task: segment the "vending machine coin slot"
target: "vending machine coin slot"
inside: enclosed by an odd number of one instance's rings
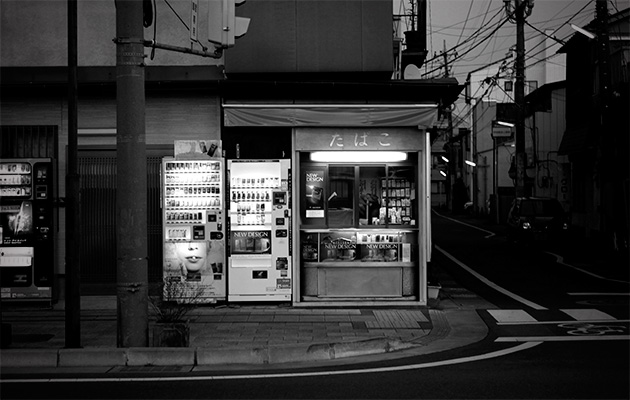
[[[276,260],[276,270],[288,270],[288,259],[285,257],[278,257]]]
[[[210,232],[210,240],[222,240],[224,237],[223,233],[220,231],[212,231],[214,232]]]

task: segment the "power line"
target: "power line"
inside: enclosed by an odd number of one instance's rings
[[[474,4],[474,0],[470,0],[470,5],[465,19],[464,24],[462,28],[459,36],[457,42],[458,45],[460,40],[466,27],[467,22],[471,12],[473,4]]]
[[[470,47],[467,51],[462,54],[457,55],[450,61],[453,62],[460,59],[482,44],[487,40],[506,23],[508,22],[508,19],[505,19],[494,28],[490,34],[489,34],[479,42]],[[425,76],[435,71],[438,69],[434,69],[422,75]],[[450,49],[453,50],[454,48]]]
[[[443,58],[445,53],[447,54],[451,52],[455,53],[455,57],[453,61],[461,57],[458,56],[456,49],[471,41],[476,39],[484,33],[491,29],[490,22],[488,22],[488,26],[478,28],[476,32],[464,41],[439,55],[436,55],[432,58],[425,61],[427,62],[431,62],[439,58]],[[440,67],[424,73],[425,76],[441,68]],[[467,54],[473,49],[479,45],[477,44],[470,49],[468,51],[464,52],[462,56]],[[500,13],[496,13],[490,20],[491,21]],[[481,43],[489,37],[485,37]],[[493,33],[497,31],[495,30]]]

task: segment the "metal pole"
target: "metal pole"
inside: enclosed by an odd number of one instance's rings
[[[78,120],[77,104],[78,100],[77,53],[77,0],[68,0],[67,4],[68,20],[68,136],[66,186],[66,257],[65,274],[66,278],[65,287],[65,348],[81,348],[81,336],[80,315],[81,311],[80,298],[80,230],[81,226],[80,217],[80,191],[78,170],[77,166]]]
[[[517,35],[515,69],[516,78],[515,87],[516,119],[515,141],[516,163],[516,197],[522,197],[527,196],[525,187],[526,165],[525,140],[525,129],[524,122],[525,110],[524,95],[525,73],[525,65],[524,61],[525,53],[524,22],[525,24],[524,7],[525,0],[516,0],[516,5],[515,14]]]
[[[117,249],[117,297],[118,347],[146,347],[148,343],[147,204],[147,177],[146,154],[144,73],[143,2],[138,0],[117,0],[116,5],[116,35],[117,57],[116,62],[117,84],[117,213],[116,217]]]

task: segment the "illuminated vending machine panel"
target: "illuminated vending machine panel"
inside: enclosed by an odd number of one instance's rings
[[[162,168],[163,191],[162,196],[164,251],[164,263],[163,268],[165,288],[163,292],[165,299],[193,303],[211,303],[226,299],[225,248],[224,193],[224,159],[190,160],[173,159],[169,157],[163,159]]]
[[[290,160],[228,160],[228,167],[230,187],[228,195],[229,199],[229,256],[228,301],[290,301],[292,294],[291,252],[290,243],[291,239],[290,228],[291,219],[290,206]]]
[[[53,176],[51,159],[3,159],[0,163],[0,281],[2,301],[51,301],[54,269],[53,214],[52,208],[53,196]]]

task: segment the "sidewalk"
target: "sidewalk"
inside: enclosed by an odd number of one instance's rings
[[[230,365],[234,367],[269,364],[283,364],[337,360],[366,356],[400,357],[437,352],[459,347],[482,340],[487,334],[486,326],[474,309],[493,306],[463,289],[443,274],[444,290],[440,300],[430,302],[431,307],[401,308],[323,308],[309,309],[275,305],[219,306],[207,306],[196,308],[190,315],[191,340],[189,348],[116,348],[116,296],[82,296],[81,349],[65,349],[65,314],[62,301],[50,309],[6,307],[2,310],[2,321],[12,326],[12,344],[0,352],[0,365],[4,373],[8,369],[42,367],[82,367],[170,365],[217,366]]]
[[[2,310],[3,323],[11,323],[13,344],[0,352],[0,364],[3,370],[12,367],[80,367],[103,366],[269,364],[322,361],[371,355],[400,353],[404,357],[404,350],[412,350],[428,353],[466,345],[483,339],[486,334],[485,325],[474,309],[463,309],[460,304],[439,310],[426,308],[404,309],[303,309],[267,305],[263,306],[200,308],[194,311],[191,317],[191,342],[189,348],[116,348],[116,310],[108,306],[115,305],[115,297],[82,297],[82,349],[64,349],[64,311],[57,306],[51,310]]]

